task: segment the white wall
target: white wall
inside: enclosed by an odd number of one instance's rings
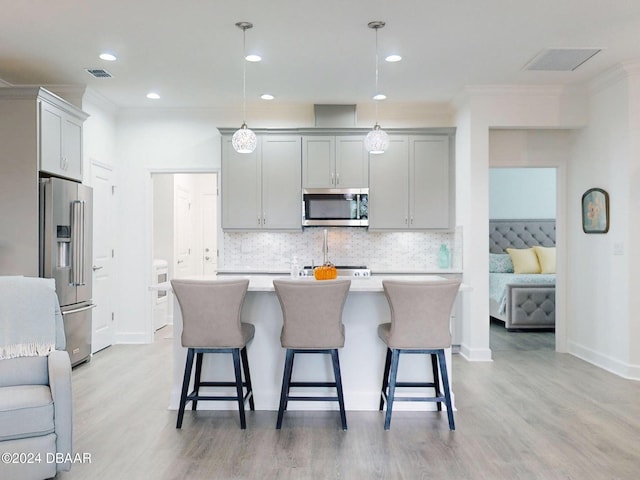
[[[120,219],[118,232],[120,236],[118,262],[120,268],[117,295],[120,305],[122,322],[118,324],[117,341],[121,343],[147,343],[152,341],[151,317],[148,286],[151,275],[152,247],[152,208],[151,171],[217,171],[220,167],[220,137],[216,126],[217,122],[209,113],[202,111],[155,111],[124,111],[119,118],[118,125],[119,186],[118,205]]]
[[[568,216],[571,220],[568,230],[571,258],[568,275],[572,279],[567,291],[569,352],[626,377],[640,379],[640,345],[637,322],[638,292],[637,268],[639,264],[635,247],[640,239],[637,225],[639,201],[638,186],[640,162],[637,135],[640,124],[638,117],[640,90],[640,69],[621,68],[594,82],[589,102],[590,123],[579,133],[570,169]],[[607,191],[610,197],[610,228],[607,234],[585,234],[581,227],[581,196],[588,188],[599,187]]]

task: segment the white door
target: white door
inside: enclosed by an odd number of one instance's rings
[[[174,207],[175,211],[174,230],[174,246],[175,272],[174,277],[178,278],[193,275],[191,258],[192,250],[192,227],[191,204],[191,193],[189,189],[182,185],[175,185],[174,194]]]
[[[203,275],[215,275],[217,268],[217,193],[204,193],[201,195],[202,215],[203,263]],[[211,175],[215,178],[217,176]]]
[[[113,307],[112,303],[113,293],[112,269],[113,261],[113,219],[115,210],[114,191],[112,178],[113,173],[110,167],[92,163],[91,169],[92,177],[94,215],[93,220],[93,287],[92,298],[96,306],[92,314],[92,354],[113,344],[115,331]]]

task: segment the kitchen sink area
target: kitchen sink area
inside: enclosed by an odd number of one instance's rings
[[[358,266],[336,265],[337,273],[338,277],[371,277],[371,270],[365,266],[359,265]],[[314,277],[314,272],[315,266],[305,266],[300,270],[299,275],[302,277]]]

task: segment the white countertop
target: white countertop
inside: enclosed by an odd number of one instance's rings
[[[431,281],[444,280],[444,278],[436,275],[412,275],[400,274],[398,275],[374,275],[362,278],[344,277],[339,278],[351,279],[351,283],[350,292],[383,292],[382,281],[387,280],[420,281]],[[258,274],[252,275],[230,274],[218,274],[220,275],[202,276],[196,276],[184,277],[189,279],[212,280],[226,280],[236,278],[246,278],[250,281],[248,291],[253,292],[269,292],[274,291],[273,282],[274,279],[290,279],[290,276],[281,274],[276,275]],[[149,290],[171,291],[171,287],[170,282],[164,282],[159,284],[150,286]],[[295,280],[301,282],[318,281],[312,277],[301,277]],[[472,289],[467,285],[461,284],[460,291],[467,291]]]
[[[413,269],[415,270],[401,269],[379,269],[371,268],[372,275],[440,275],[463,274],[462,270],[453,268],[445,269],[436,268],[427,270]],[[218,274],[233,274],[246,275],[261,274],[278,275],[280,276],[289,274],[290,271],[276,268],[274,269],[257,269],[253,267],[230,267],[228,268],[220,268],[217,270]]]

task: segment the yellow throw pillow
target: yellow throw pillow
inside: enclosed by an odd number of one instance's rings
[[[519,274],[536,274],[541,273],[539,262],[535,252],[532,248],[524,249],[517,249],[507,248],[506,250],[512,260],[514,267],[514,273]]]
[[[534,246],[533,248],[537,256],[539,264],[541,269],[541,273],[546,274],[552,274],[556,273],[556,247],[548,247]]]

